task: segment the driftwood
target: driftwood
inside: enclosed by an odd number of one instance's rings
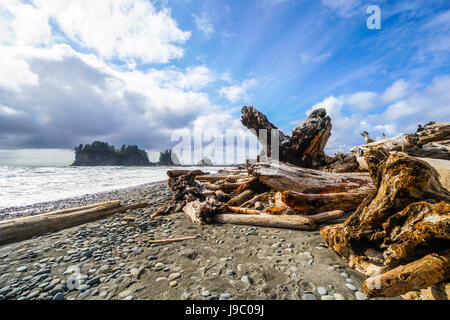
[[[312,111],[306,120],[294,128],[290,137],[282,132],[266,118],[267,117],[252,106],[248,107],[244,106],[241,111],[242,115],[241,120],[242,124],[253,132],[257,137],[263,146],[266,160],[271,159],[277,160],[299,166],[313,168],[325,164],[325,155],[323,150],[331,134],[331,121],[324,108],[322,108]],[[274,131],[278,129],[278,142],[279,148],[278,159],[275,159],[276,155],[272,151],[272,138],[275,137]]]
[[[258,215],[232,214],[218,214],[213,216],[213,220],[216,222],[222,223],[242,225],[258,226],[267,227],[280,228],[284,228],[298,230],[313,230],[316,226],[314,221],[306,217],[300,216],[275,216],[266,214]]]
[[[172,238],[164,239],[150,240],[144,239],[143,241],[147,244],[154,244],[159,243],[157,244],[166,243],[170,243],[183,241],[188,240],[195,239],[198,237],[194,236],[185,236],[187,237]]]
[[[275,190],[283,192],[288,190],[309,194],[337,193],[346,192],[369,192],[373,190],[373,184],[370,177],[367,173],[329,173],[311,169],[301,168],[275,162],[265,163],[255,164],[250,171],[256,178],[268,186]]]
[[[361,204],[356,211],[342,225],[328,226],[321,229],[321,233],[328,246],[349,261],[350,266],[368,275],[372,275],[378,272],[384,272],[403,264],[407,264],[426,255],[447,247],[450,239],[450,194],[439,182],[437,171],[425,162],[402,153],[390,154],[385,150],[366,151],[364,156],[377,191],[370,194]]]
[[[28,239],[32,237],[79,225],[85,223],[97,220],[116,213],[125,212],[132,209],[142,208],[148,206],[148,202],[143,202],[126,206],[120,206],[118,201],[111,202],[77,208],[62,210],[46,213],[7,220],[0,222],[0,243],[3,244]]]
[[[331,221],[339,219],[345,216],[345,212],[341,210],[332,210],[334,211],[329,211],[307,216],[310,219],[319,224],[323,222]]]
[[[401,151],[406,153],[409,155],[419,157],[426,157],[439,159],[450,160],[450,122],[444,123],[436,123],[425,126],[423,131],[417,133],[407,134],[366,144],[364,145],[352,148],[351,151],[357,156],[363,156],[364,152],[377,149],[382,148],[388,151]]]
[[[254,195],[253,191],[249,190],[246,190],[233,198],[230,200],[229,200],[227,204],[230,206],[239,206],[245,202],[251,199]]]
[[[374,276],[365,280],[363,287],[364,292],[367,297],[394,297],[411,291],[429,287],[431,285],[442,282],[450,277],[450,250],[440,254],[433,253],[408,264],[399,266],[380,275]]]
[[[263,192],[265,193],[259,194],[255,196],[251,199],[242,204],[241,207],[246,208],[248,208],[254,205],[258,202],[267,198],[269,193],[267,192]]]

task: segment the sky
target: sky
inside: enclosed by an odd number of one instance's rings
[[[325,151],[331,155],[365,142],[359,132],[366,130],[375,139],[414,131],[418,124],[430,121],[450,121],[450,6],[447,0],[426,1],[354,0],[117,0],[1,0],[0,5],[0,164],[68,165],[73,161],[73,146],[100,140],[116,145],[135,144],[149,151],[151,159],[157,158],[157,151],[174,146],[173,138],[191,134],[196,130],[207,132],[207,136],[222,136],[228,129],[241,136],[248,133],[239,120],[241,106],[254,105],[287,135],[315,108],[322,107],[330,114],[333,130]],[[371,14],[367,12],[368,5],[378,5],[381,15],[381,29],[368,29],[366,22]]]

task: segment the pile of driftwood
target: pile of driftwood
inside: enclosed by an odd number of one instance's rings
[[[348,261],[350,266],[370,277],[364,284],[365,294],[369,297],[404,295],[409,298],[436,297],[436,291],[443,292],[442,296],[450,296],[446,282],[450,277],[450,192],[445,188],[449,173],[448,143],[450,124],[428,124],[422,133],[403,136],[402,141],[413,141],[401,145],[396,138],[373,143],[355,148],[351,154],[339,154],[333,157],[326,156],[323,151],[331,132],[331,120],[324,109],[314,110],[306,120],[297,126],[289,136],[281,132],[277,135],[259,136],[260,129],[278,130],[265,116],[253,107],[243,107],[242,112],[242,123],[256,134],[264,146],[263,162],[253,164],[244,169],[219,171],[217,175],[208,175],[201,171],[172,170],[168,172],[168,183],[174,194],[171,202],[155,211],[153,216],[182,211],[196,224],[225,223],[306,230],[313,230],[323,223],[341,219],[342,223],[324,226],[320,231],[328,246]],[[271,138],[275,137],[280,140],[278,145],[280,150],[271,150]],[[437,163],[428,159],[417,158],[413,155],[438,157]],[[281,161],[270,161],[275,151]],[[343,220],[346,214],[350,215],[347,220]]]

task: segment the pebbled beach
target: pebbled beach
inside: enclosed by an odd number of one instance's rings
[[[117,214],[104,219],[19,242],[0,246],[0,299],[90,300],[97,299],[140,299],[191,299],[196,300],[239,299],[342,300],[366,299],[360,288],[365,278],[357,272],[347,267],[340,257],[326,247],[318,231],[310,232],[268,228],[225,225],[193,225],[185,214],[179,213],[150,219],[150,214],[171,198],[171,192],[164,183],[153,183],[140,186],[23,207],[10,208],[0,211],[1,219],[46,211],[73,207],[108,200],[122,200],[123,204],[146,200],[150,202],[150,207]],[[142,240],[194,236],[198,238],[173,243],[148,245]],[[132,222],[123,221],[125,215],[137,218]]]

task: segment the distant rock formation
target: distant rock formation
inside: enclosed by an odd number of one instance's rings
[[[150,162],[146,151],[140,149],[134,145],[125,146],[124,144],[119,150],[105,142],[96,141],[91,144],[86,144],[84,147],[81,143],[78,147],[75,147],[75,160],[72,166],[150,166],[155,164]]]
[[[180,161],[177,156],[176,153],[169,149],[161,152],[160,151],[160,156],[157,165],[162,166],[178,166],[180,165]]]
[[[208,158],[207,157],[203,158],[203,159],[199,161],[197,165],[200,166],[212,166],[213,164],[211,160]]]

